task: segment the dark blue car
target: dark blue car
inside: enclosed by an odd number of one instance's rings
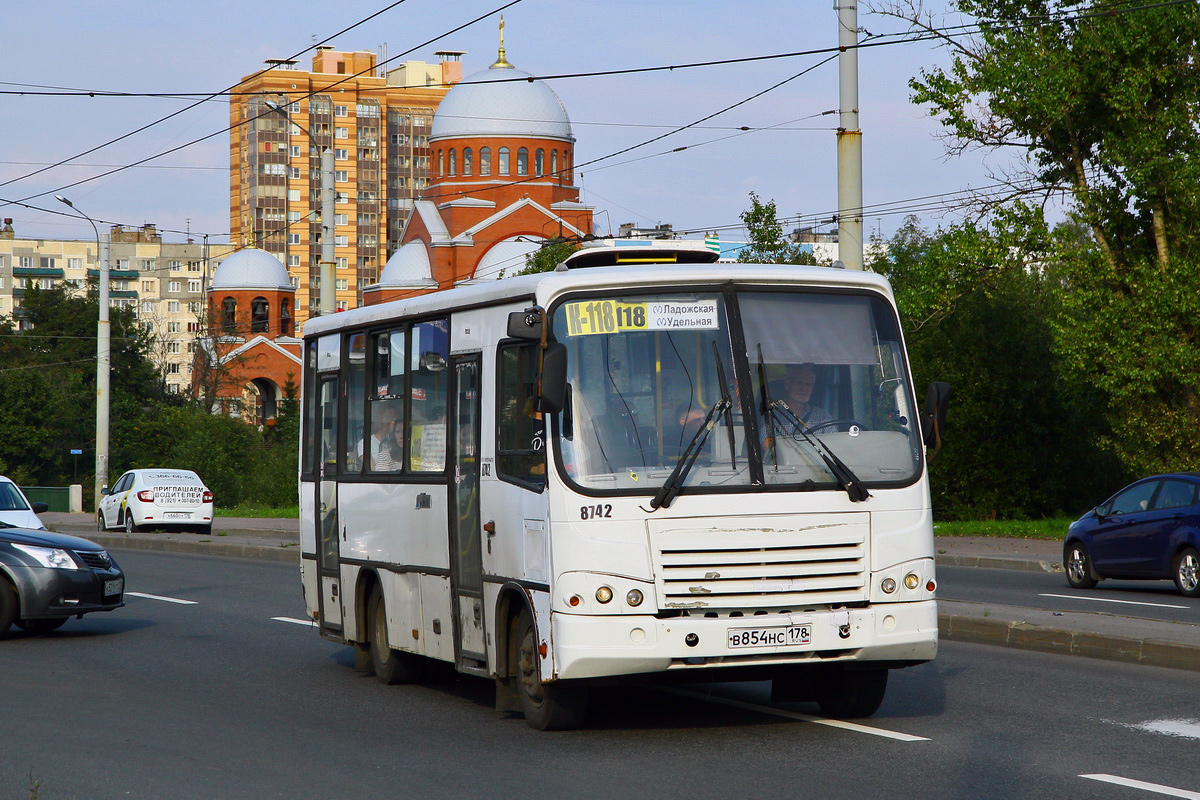
[[[1092,588],[1101,579],[1173,579],[1181,593],[1190,597],[1200,596],[1200,473],[1173,473],[1146,478],[1129,485],[1075,522],[1068,528],[1064,548],[1064,565],[1069,584],[1075,588]]]

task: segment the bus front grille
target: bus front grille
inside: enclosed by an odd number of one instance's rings
[[[852,603],[866,600],[868,516],[864,513],[708,520],[656,520],[649,523],[656,570],[659,605],[661,610],[710,609],[806,608]]]

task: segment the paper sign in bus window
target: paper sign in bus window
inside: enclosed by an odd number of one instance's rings
[[[714,330],[719,328],[718,303],[716,299],[687,301],[655,301],[636,303],[627,303],[611,299],[599,299],[569,303],[565,307],[568,326],[567,335],[576,336],[599,334],[612,334],[631,331],[684,330]]]

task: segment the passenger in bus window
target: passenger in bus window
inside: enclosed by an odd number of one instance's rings
[[[403,466],[403,454],[405,431],[403,419],[392,419],[372,466],[373,471],[400,471]]]
[[[815,429],[833,420],[833,416],[825,409],[810,402],[816,382],[816,369],[812,363],[788,365],[784,379],[771,386],[771,400],[782,400],[807,429]]]
[[[371,431],[369,451],[369,458],[372,469],[378,469],[375,465],[378,461],[381,451],[386,445],[396,421],[395,411],[390,406],[383,404],[375,404],[372,409]],[[361,464],[364,454],[364,443],[360,440],[357,449],[358,464]]]

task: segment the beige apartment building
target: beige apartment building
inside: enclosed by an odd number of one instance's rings
[[[461,80],[461,51],[439,51],[440,64],[410,61],[383,71],[372,51],[343,52],[321,47],[313,57],[311,71],[300,70],[294,60],[270,60],[263,69],[244,78],[230,97],[230,234],[234,247],[255,246],[281,259],[296,290],[295,311],[301,325],[319,301],[321,242],[321,152],[328,147],[335,155],[335,298],[338,309],[353,308],[361,303],[361,288],[376,283],[389,252],[398,247],[401,230],[430,175],[429,133],[434,112],[450,85]]]
[[[199,242],[165,243],[153,224],[136,228],[113,226],[110,233],[110,303],[113,308],[133,308],[140,322],[153,332],[155,344],[151,356],[161,371],[168,393],[186,393],[190,390],[193,355],[205,312],[205,291],[210,277],[222,259],[233,250],[229,245],[207,245]],[[21,318],[21,299],[31,287],[50,288],[60,282],[81,293],[99,278],[96,240],[23,239],[7,220],[0,232],[0,316],[12,316],[20,328],[26,327]]]

